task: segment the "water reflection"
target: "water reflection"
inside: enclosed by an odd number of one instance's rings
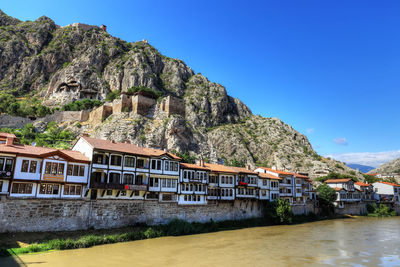
[[[233,267],[238,266],[360,266],[400,266],[400,252],[400,218],[377,219],[373,218],[360,218],[309,223],[300,225],[263,227],[198,235],[177,237],[170,237],[100,246],[87,249],[72,250],[20,256],[19,263],[12,263],[10,259],[0,259],[0,266],[71,266],[75,267],[84,266],[225,266]]]

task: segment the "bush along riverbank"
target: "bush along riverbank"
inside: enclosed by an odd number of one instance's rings
[[[261,218],[254,218],[239,220],[218,221],[220,222],[211,221],[204,223],[200,223],[194,222],[190,223],[182,220],[175,220],[163,225],[154,225],[150,226],[142,225],[137,225],[121,229],[110,229],[109,232],[118,232],[113,234],[107,233],[107,230],[89,230],[90,234],[84,231],[65,233],[58,232],[46,233],[54,239],[48,240],[40,240],[24,247],[6,247],[0,248],[0,256],[4,257],[21,254],[41,252],[53,250],[59,250],[83,248],[91,247],[97,245],[131,241],[168,236],[176,236],[214,232],[226,230],[232,230],[252,227],[265,226],[284,224],[295,224],[327,219],[327,217],[320,217],[314,214],[294,216],[289,203],[281,199],[271,203],[266,203],[264,210],[264,216]],[[23,233],[29,237],[30,233]],[[56,237],[61,235],[61,239]],[[75,236],[70,238],[65,236]]]
[[[366,208],[368,213],[367,216],[372,217],[388,217],[397,216],[397,214],[395,210],[390,209],[387,205],[381,204],[377,205],[374,203],[372,204],[367,204]]]

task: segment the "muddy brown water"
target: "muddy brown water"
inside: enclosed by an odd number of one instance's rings
[[[400,266],[400,217],[378,219],[374,218],[362,218],[331,220],[309,223],[298,225],[261,227],[197,235],[174,237],[169,237],[98,246],[92,248],[60,251],[18,256],[14,258],[0,258],[0,266],[66,266],[70,267],[113,266],[260,266]]]

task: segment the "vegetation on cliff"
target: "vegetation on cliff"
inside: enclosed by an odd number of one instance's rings
[[[0,128],[0,132],[4,132],[11,133],[15,134],[20,140],[22,144],[30,144],[34,143],[38,146],[50,147],[62,149],[70,148],[71,142],[75,140],[75,135],[71,131],[62,129],[54,122],[50,122],[46,127],[43,132],[38,132],[36,128],[31,124],[27,124],[24,128],[16,129],[4,128]]]

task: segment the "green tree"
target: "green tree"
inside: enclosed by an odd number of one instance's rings
[[[281,199],[279,199],[274,202],[275,204],[276,213],[280,223],[283,224],[288,224],[292,223],[293,217],[292,209],[290,204],[287,200]]]
[[[319,202],[323,214],[329,215],[333,213],[334,206],[333,203],[336,199],[336,193],[334,189],[325,184],[321,184],[317,189]]]

